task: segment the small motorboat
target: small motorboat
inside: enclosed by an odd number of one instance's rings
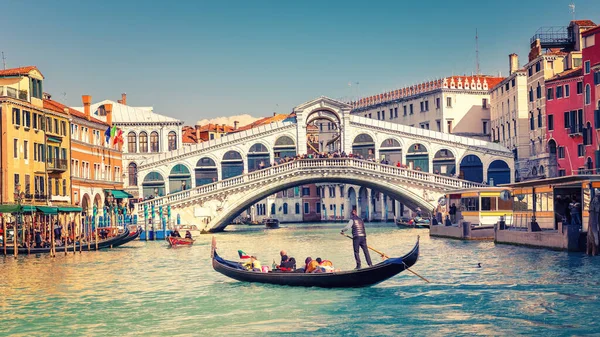
[[[195,240],[187,238],[176,237],[168,236],[167,239],[168,242],[171,247],[182,246],[191,246],[195,241]]]
[[[398,227],[405,228],[430,228],[430,223],[429,219],[422,218],[418,217],[417,217],[413,219],[407,218],[402,218],[398,219],[396,223]]]
[[[278,219],[270,218],[266,218],[264,219],[263,220],[263,224],[267,227],[265,228],[274,229],[279,228],[279,221]]]

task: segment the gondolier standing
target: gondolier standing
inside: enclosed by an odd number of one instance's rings
[[[353,209],[351,213],[351,218],[346,227],[341,230],[341,235],[347,230],[352,229],[354,255],[356,262],[356,269],[361,269],[361,263],[359,251],[359,247],[361,247],[365,256],[368,265],[372,267],[372,264],[367,246],[365,226],[364,225],[364,221],[359,217],[357,215],[356,209]]]

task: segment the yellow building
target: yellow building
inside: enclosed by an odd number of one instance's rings
[[[43,75],[35,66],[0,70],[0,119],[2,134],[0,139],[1,187],[0,204],[13,204],[19,202],[23,204],[62,206],[71,204],[70,159],[70,132],[68,112],[52,111],[44,108]]]

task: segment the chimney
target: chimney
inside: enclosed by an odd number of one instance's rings
[[[106,113],[106,121],[109,126],[112,126],[112,111],[113,105],[111,104],[105,104],[104,106]]]
[[[200,130],[201,126],[200,125],[196,125],[195,127],[196,139],[197,143],[200,143],[201,141],[200,134]]]
[[[91,96],[89,95],[82,95],[82,99],[84,107],[85,118],[89,121],[91,119],[90,112]]]
[[[121,104],[126,105],[127,105],[126,97],[126,93],[122,93],[122,97],[120,101]]]
[[[237,130],[239,122],[240,121],[234,121],[234,130]]]
[[[513,53],[509,55],[509,75],[511,75],[518,70],[519,65],[518,64],[518,55],[514,53]]]
[[[222,124],[222,132],[224,133],[225,132],[226,124]]]
[[[277,116],[276,115],[276,112],[273,112],[273,117]]]

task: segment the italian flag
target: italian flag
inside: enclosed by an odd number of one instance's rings
[[[246,259],[250,258],[250,255],[246,253],[242,250],[238,250],[238,252],[240,259]]]

